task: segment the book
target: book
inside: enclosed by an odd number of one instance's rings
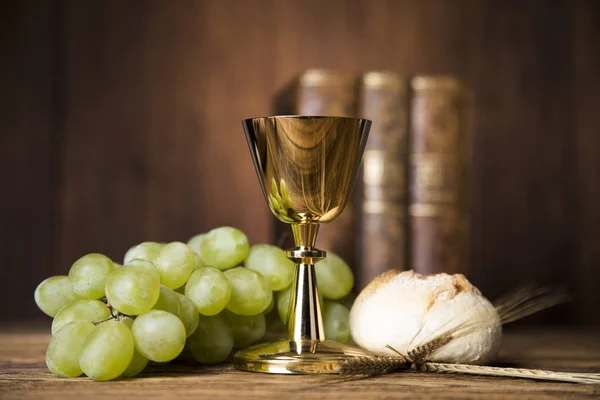
[[[468,89],[452,76],[417,76],[411,79],[411,98],[409,150],[409,214],[410,238],[409,264],[417,273],[428,274],[443,272],[450,273],[466,273],[468,269],[468,242],[467,187],[469,127],[472,107],[472,96]]]
[[[355,270],[356,288],[360,290],[376,277],[388,269],[406,269],[408,260],[407,247],[407,170],[409,98],[408,80],[392,72],[371,71],[362,76],[359,115],[373,121],[362,164],[355,187],[357,209],[357,240],[358,262]]]
[[[298,115],[329,116],[346,116],[353,117],[357,116],[358,104],[359,76],[353,73],[343,71],[326,69],[311,69],[304,72],[294,80],[276,97],[275,104],[276,112],[281,115],[287,114]],[[321,249],[334,252],[341,257],[353,268],[355,267],[355,250],[356,246],[355,229],[355,208],[353,202],[349,200],[344,210],[333,222],[320,225],[318,237],[316,246]],[[278,246],[289,248],[294,246],[289,226],[276,220],[275,235]]]

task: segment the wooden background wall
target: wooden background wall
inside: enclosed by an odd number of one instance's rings
[[[235,225],[246,231],[253,242],[270,241],[272,220],[261,194],[242,133],[240,119],[271,113],[271,96],[302,70],[316,66],[359,71],[382,68],[405,73],[454,73],[464,80],[476,93],[472,211],[472,280],[491,298],[526,282],[566,283],[575,295],[573,302],[541,317],[545,322],[596,323],[600,295],[600,1],[389,0],[278,0],[34,1],[7,1],[1,6],[0,121],[0,220],[0,318],[7,319],[38,317],[32,294],[37,283],[50,274],[64,273],[75,259],[87,252],[100,251],[118,259],[130,245],[145,240],[184,240],[193,234],[220,225]]]

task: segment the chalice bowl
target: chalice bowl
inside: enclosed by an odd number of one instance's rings
[[[285,253],[296,265],[291,296],[285,337],[276,342],[260,344],[238,352],[234,355],[234,364],[237,369],[248,371],[286,374],[337,373],[341,363],[351,357],[371,355],[362,350],[325,339],[314,264],[326,257],[326,252],[315,247],[319,225],[334,220],[343,210],[347,202],[360,164],[372,121],[357,118],[310,116],[274,116],[244,120],[243,124],[252,157],[262,189],[270,209],[278,219],[291,225],[296,246]]]

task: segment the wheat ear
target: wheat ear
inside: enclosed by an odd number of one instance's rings
[[[416,367],[417,371],[427,372],[465,374],[502,377],[523,378],[528,379],[588,384],[600,384],[600,373],[579,373],[557,372],[533,369],[510,368],[468,365],[444,363],[435,363],[427,362]]]
[[[434,354],[440,349],[450,342],[451,342],[454,337],[450,333],[439,336],[432,340],[426,342],[413,349],[408,351],[408,358],[412,363],[416,363],[418,364],[424,362],[429,357]],[[399,352],[388,345],[387,347],[399,354]]]
[[[363,357],[351,358],[340,364],[340,368],[339,371],[340,375],[345,375],[362,376],[367,377],[385,374],[401,369],[410,367],[410,363],[405,357],[373,356],[365,356]]]

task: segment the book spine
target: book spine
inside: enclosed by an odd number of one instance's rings
[[[328,116],[357,116],[359,80],[356,74],[336,70],[318,69],[312,69],[304,72],[287,89],[283,91],[277,102],[279,106],[277,111],[301,115]],[[316,246],[324,250],[334,252],[344,259],[352,268],[355,263],[355,226],[355,208],[352,201],[348,201],[343,212],[332,222],[328,224],[321,224]],[[276,224],[275,237],[282,237],[287,234],[282,230],[290,231],[290,227],[283,224]],[[285,247],[292,247],[294,243],[289,239],[280,243]]]
[[[416,76],[411,81],[411,105],[409,149],[409,190],[410,266],[417,272],[424,274],[441,273],[466,273],[468,269],[468,245],[469,241],[467,208],[468,132],[472,102],[470,92],[453,77],[438,77]]]
[[[408,141],[408,81],[395,74],[388,72],[370,72],[363,75],[360,105],[360,116],[373,121],[362,164],[355,189],[358,208],[358,228],[357,232],[358,266],[355,271],[357,289],[361,289],[387,269],[405,269],[407,262],[407,163]]]

